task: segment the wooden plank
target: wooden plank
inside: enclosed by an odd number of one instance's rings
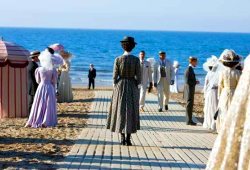
[[[210,149],[213,145],[216,135],[209,133],[200,126],[189,126],[185,125],[185,109],[178,104],[172,101],[169,105],[170,110],[166,112],[158,112],[157,103],[157,97],[151,94],[147,96],[147,101],[151,101],[146,103],[145,112],[140,113],[141,119],[141,130],[137,133],[132,135],[132,140],[133,146],[129,147],[120,145],[120,134],[112,133],[105,128],[107,115],[110,104],[111,91],[99,91],[95,93],[95,99],[92,105],[91,112],[87,121],[88,127],[84,129],[79,137],[78,141],[69,154],[62,165],[69,165],[65,162],[70,162],[70,166],[66,166],[70,169],[153,169],[202,169],[204,168],[210,153]]]

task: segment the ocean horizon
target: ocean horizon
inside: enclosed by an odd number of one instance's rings
[[[188,64],[188,60],[189,56],[196,56],[199,60],[199,64],[195,71],[202,85],[206,74],[201,65],[212,55],[219,56],[224,49],[234,49],[237,53],[243,57],[249,56],[250,48],[250,33],[210,32],[173,31],[141,30],[124,30],[92,29],[56,28],[32,28],[10,27],[0,27],[0,36],[6,41],[14,42],[22,46],[31,51],[34,50],[43,50],[48,46],[55,43],[60,43],[64,45],[66,49],[73,54],[71,61],[72,65],[70,74],[74,85],[86,86],[88,81],[87,78],[89,64],[94,64],[97,71],[96,86],[112,86],[112,77],[113,63],[115,58],[124,53],[120,45],[120,41],[125,35],[133,36],[138,44],[132,54],[137,55],[142,50],[146,51],[146,57],[158,59],[158,51],[162,50],[166,51],[168,59],[172,61],[176,60],[180,62],[181,67],[179,73],[180,81],[182,84],[184,71]]]

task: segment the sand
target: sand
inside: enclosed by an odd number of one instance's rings
[[[194,115],[202,124],[204,118],[204,114],[203,110],[204,106],[204,100],[203,93],[198,93],[198,92],[195,94],[194,107],[193,109]],[[185,106],[186,105],[184,100],[183,99],[183,93],[171,93],[170,95],[170,99],[175,101],[182,105],[184,108]],[[152,92],[153,94],[157,95],[157,90],[154,88]]]
[[[91,101],[93,100],[94,95],[93,91],[90,91],[82,89],[73,89],[74,97],[74,101],[71,103],[64,103],[58,104],[58,126],[54,128],[40,128],[36,129],[32,128],[24,128],[27,118],[8,119],[0,120],[0,169],[13,169],[20,168],[29,169],[33,168],[42,169],[52,169],[54,161],[60,161],[66,153],[68,153],[73,145],[76,138],[80,132],[86,125],[87,114],[90,110]]]

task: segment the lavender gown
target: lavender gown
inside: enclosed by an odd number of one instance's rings
[[[57,73],[55,69],[51,70],[46,70],[42,67],[40,67],[36,69],[35,74],[36,80],[39,85],[35,95],[29,118],[27,123],[26,126],[30,126],[36,128],[44,126],[47,127],[53,127],[57,125],[57,116],[56,105],[55,86],[57,79]]]

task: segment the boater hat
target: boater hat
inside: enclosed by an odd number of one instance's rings
[[[166,52],[162,51],[157,52],[160,54],[158,55],[162,54],[166,54]]]
[[[31,52],[30,54],[30,58],[38,57],[40,55],[40,51],[36,51],[38,50]]]
[[[119,42],[128,42],[132,43],[137,44],[134,39],[133,37],[126,36],[123,38],[124,39]]]

